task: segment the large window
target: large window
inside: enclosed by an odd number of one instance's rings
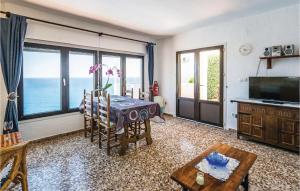
[[[55,49],[27,48],[24,51],[23,84],[24,115],[28,115],[47,112],[60,111],[61,109],[61,82],[60,84],[61,68],[60,59],[61,55],[60,50]]]
[[[134,88],[135,98],[140,87],[143,91],[143,57],[131,55],[106,52],[97,52],[92,50],[80,49],[57,46],[46,45],[30,43],[25,43],[23,64],[22,73],[18,90],[19,97],[18,100],[18,110],[20,120],[78,111],[78,107],[82,100],[83,94],[83,90],[91,91],[96,87],[99,81],[104,85],[108,79],[106,74],[107,68],[113,68],[121,70],[122,75],[120,78],[116,73],[110,77],[109,82],[113,84],[107,91],[113,95],[123,95],[122,87]],[[99,59],[104,66],[101,75],[97,78],[98,75],[89,74],[89,68],[96,63],[97,55],[100,55]]]
[[[20,96],[18,100],[18,110],[20,119],[27,119],[76,111],[77,111],[82,99],[84,89],[89,91],[93,90],[94,84],[93,75],[88,72],[90,67],[95,63],[96,55],[96,51],[78,49],[62,47],[29,43],[25,43],[22,75],[19,86],[18,92]]]

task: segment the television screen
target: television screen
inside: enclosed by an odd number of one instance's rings
[[[257,99],[270,100],[274,100],[290,102],[299,102],[299,85],[300,77],[249,77],[249,98]]]

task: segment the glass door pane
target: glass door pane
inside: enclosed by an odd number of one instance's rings
[[[180,97],[193,98],[194,98],[194,85],[195,81],[194,74],[194,53],[183,53],[181,54],[180,55]]]
[[[94,54],[92,53],[76,52],[71,51],[73,52],[69,52],[69,107],[70,109],[74,108],[78,108],[82,100],[83,92],[85,88],[88,92],[89,91],[93,90],[93,75],[89,74],[89,70],[90,66],[94,65]]]
[[[102,55],[102,65],[103,63],[102,72],[102,86],[103,88],[108,80],[110,81],[108,82],[112,84],[112,86],[106,90],[106,91],[112,95],[121,95],[121,82],[120,78],[117,74],[116,71],[117,69],[121,70],[121,58],[120,56],[108,55]],[[113,75],[108,76],[107,71],[110,69],[114,70],[113,71]]]
[[[57,111],[61,110],[61,70],[61,55],[60,50],[45,49],[39,48],[24,48],[23,74],[23,97],[24,101],[23,110],[24,116],[29,115]]]
[[[199,68],[200,73],[199,78],[200,89],[199,96],[200,100],[204,100],[211,101],[219,102],[220,98],[220,49],[216,49],[218,50],[212,50],[200,51],[199,56],[200,61]]]
[[[143,76],[142,65],[143,63],[142,58],[134,58],[126,57],[126,89],[128,90],[132,88],[133,88],[133,96],[134,98],[138,98],[139,96],[139,89],[143,90],[142,89],[142,80]]]

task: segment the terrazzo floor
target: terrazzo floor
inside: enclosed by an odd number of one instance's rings
[[[170,179],[170,175],[174,170],[188,162],[212,145],[219,142],[226,143],[238,148],[255,153],[259,156],[251,169],[249,178],[250,184],[249,190],[262,191],[278,190],[282,191],[291,190],[300,190],[300,185],[299,181],[300,175],[300,166],[299,156],[294,153],[265,145],[243,140],[238,140],[234,132],[224,130],[177,118],[168,118],[165,124],[152,123],[152,132],[153,144],[149,146],[142,140],[137,147],[131,145],[129,150],[125,156],[119,156],[117,150],[113,150],[111,156],[107,156],[105,150],[99,150],[97,142],[91,143],[89,139],[84,137],[82,133],[77,133],[33,144],[29,147],[27,158],[29,186],[30,190],[35,191],[63,191],[76,190],[80,191],[99,190],[154,191],[175,190],[180,188],[175,182]],[[16,187],[12,190],[19,190],[21,187]]]

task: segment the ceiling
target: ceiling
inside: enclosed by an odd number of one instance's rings
[[[61,13],[74,15],[97,21],[106,23],[123,28],[148,34],[158,36],[168,36],[176,34],[195,27],[204,26],[215,23],[222,22],[245,16],[261,13],[270,10],[299,3],[299,0],[18,0],[27,4],[41,7],[61,12]]]

